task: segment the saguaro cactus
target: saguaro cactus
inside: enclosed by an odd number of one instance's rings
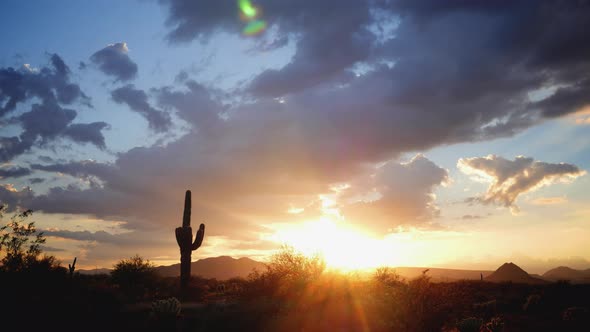
[[[75,257],[72,264],[68,264],[69,274],[70,277],[74,277],[73,276],[75,270],[75,267],[77,259],[77,257]]]
[[[187,288],[191,273],[191,255],[192,251],[197,250],[201,245],[203,241],[205,229],[205,225],[201,223],[198,231],[197,231],[195,240],[193,241],[192,229],[190,225],[191,219],[191,191],[187,189],[185,196],[184,210],[182,227],[178,227],[175,231],[176,235],[176,239],[180,249],[181,257],[181,263],[180,267],[181,277],[181,289],[183,290]]]

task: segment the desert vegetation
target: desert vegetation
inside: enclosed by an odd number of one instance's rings
[[[385,267],[378,269],[368,276],[355,273],[343,273],[328,269],[321,256],[307,257],[287,246],[270,257],[264,270],[254,270],[248,277],[223,280],[201,278],[195,270],[185,289],[180,287],[180,278],[157,276],[152,263],[138,255],[122,259],[115,264],[110,274],[85,275],[75,271],[75,261],[66,268],[54,257],[43,254],[41,245],[46,239],[28,219],[32,211],[25,211],[3,220],[0,247],[2,255],[1,275],[4,324],[16,324],[20,330],[147,331],[463,331],[587,331],[589,327],[590,285],[577,285],[561,282],[544,284],[493,283],[484,281],[432,282],[426,269],[419,277],[408,280],[403,278],[393,269]]]

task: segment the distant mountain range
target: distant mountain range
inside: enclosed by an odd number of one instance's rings
[[[577,270],[563,266],[558,267],[548,271],[542,275],[543,279],[554,281],[565,280],[569,281],[573,283],[590,283],[590,269],[582,270]]]
[[[516,283],[539,284],[564,280],[574,283],[590,283],[590,269],[584,270],[577,270],[562,266],[548,271],[542,275],[531,275],[510,261],[502,265],[496,271],[484,270],[470,270],[418,267],[399,267],[393,268],[402,278],[411,279],[419,276],[426,270],[427,275],[435,282],[448,282],[460,280],[482,280],[490,282],[511,282]],[[220,256],[197,260],[191,264],[192,275],[221,280],[225,280],[234,277],[247,277],[254,269],[265,271],[265,264],[248,258],[233,258],[229,256]],[[179,277],[180,263],[167,266],[159,266],[155,268],[156,272],[163,277]],[[109,274],[111,269],[94,269],[92,270],[77,270],[82,274]]]
[[[262,271],[265,269],[265,264],[248,258],[242,258],[236,259],[229,256],[218,256],[220,257],[205,258],[191,263],[191,271],[192,275],[199,276],[206,278],[215,278],[221,280],[229,279],[233,277],[246,277],[255,269]],[[157,273],[165,277],[178,277],[180,274],[180,263],[167,266],[162,266],[156,267]]]
[[[262,271],[265,269],[265,264],[248,258],[242,258],[236,259],[229,256],[221,256],[217,257],[205,258],[192,262],[191,267],[192,276],[200,276],[206,278],[215,278],[219,280],[229,279],[233,277],[246,277],[255,269]],[[158,266],[154,269],[160,276],[167,277],[178,277],[180,274],[180,263],[167,266]],[[77,270],[79,273],[88,275],[109,274],[112,269],[103,269],[81,270]]]

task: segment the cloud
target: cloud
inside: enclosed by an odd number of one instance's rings
[[[8,211],[14,211],[19,208],[28,209],[26,205],[21,204],[21,202],[29,202],[32,198],[34,196],[34,192],[28,187],[21,190],[20,191],[12,186],[11,184],[0,184],[0,205],[7,205]]]
[[[10,168],[2,167],[0,169],[0,179],[13,178],[26,176],[31,174],[31,170],[27,168],[21,167],[14,167]]]
[[[535,205],[550,205],[563,204],[567,202],[567,198],[562,196],[557,196],[559,197],[542,197],[534,199],[531,203]]]
[[[73,141],[81,143],[86,142],[90,143],[102,150],[106,149],[105,139],[102,133],[102,130],[110,126],[105,122],[94,122],[92,123],[78,123],[69,125],[64,132],[64,135],[72,139]]]
[[[57,230],[55,229],[45,229],[42,230],[45,235],[51,237],[55,237],[80,241],[86,241],[116,244],[119,245],[124,245],[137,244],[140,239],[136,239],[130,243],[128,242],[131,240],[135,238],[126,233],[122,234],[112,234],[108,232],[104,231],[95,231],[97,232],[83,231]],[[140,241],[142,243],[146,242]]]
[[[37,184],[45,182],[46,179],[38,177],[33,178],[29,179],[30,184]]]
[[[75,177],[82,178],[87,178],[93,176],[100,178],[107,178],[112,171],[113,173],[113,168],[111,165],[97,162],[90,160],[83,160],[85,161],[80,161],[58,164],[43,165],[39,164],[30,164],[31,169],[65,174]]]
[[[15,110],[17,105],[33,97],[39,98],[43,104],[52,103],[70,104],[77,100],[79,100],[86,105],[90,105],[90,100],[80,89],[78,85],[70,82],[70,70],[58,54],[50,54],[50,66],[41,68],[33,71],[30,66],[25,65],[19,70],[11,67],[5,68],[0,68],[0,117],[6,116],[6,114]]]
[[[382,234],[388,230],[401,225],[420,225],[425,226],[441,213],[435,203],[434,191],[440,186],[446,184],[450,181],[447,170],[438,166],[420,153],[409,161],[400,163],[394,161],[390,161],[376,169],[375,173],[370,176],[368,183],[360,183],[361,188],[365,187],[371,191],[364,193],[355,189],[355,185],[351,186],[352,193],[347,193],[347,198],[358,202],[343,207],[343,214],[349,221],[365,224],[369,224],[372,228],[380,230]]]
[[[114,101],[118,103],[124,103],[132,110],[140,114],[148,121],[150,129],[151,129],[157,132],[164,132],[170,129],[172,123],[169,114],[154,108],[149,104],[147,94],[142,90],[137,89],[132,85],[127,85],[116,89],[111,92],[111,96]]]
[[[467,174],[483,177],[491,183],[486,193],[480,197],[475,198],[475,201],[485,204],[498,204],[510,208],[515,212],[519,210],[515,203],[518,197],[523,194],[557,182],[569,182],[586,173],[586,172],[571,164],[561,163],[555,164],[537,161],[532,158],[522,156],[518,156],[513,160],[506,159],[502,157],[494,155],[489,155],[485,157],[463,158],[459,159],[457,166],[461,171]]]
[[[209,128],[216,128],[221,120],[219,115],[227,109],[218,99],[219,92],[209,88],[192,80],[186,80],[183,90],[176,90],[170,87],[165,87],[155,90],[159,106],[169,109],[171,108],[177,111],[178,116],[189,123],[194,129],[205,130]]]
[[[277,27],[277,37],[269,44],[273,47],[284,45],[290,36],[297,36],[297,51],[290,63],[281,69],[265,71],[251,82],[247,90],[258,96],[274,97],[308,88],[338,75],[356,62],[365,60],[369,56],[373,37],[369,32],[367,27],[371,23],[370,6],[368,1],[360,0],[297,1],[289,0],[280,2],[272,1],[262,1],[258,3],[266,14],[264,18],[270,26]],[[235,33],[241,30],[241,23],[234,18],[238,9],[235,3],[214,1],[201,1],[197,3],[185,0],[164,0],[160,2],[169,9],[167,23],[172,29],[168,35],[169,40],[176,42],[186,42],[194,39],[205,40],[215,32],[224,30]],[[260,48],[268,48],[263,43]]]
[[[474,142],[510,136],[557,115],[573,112],[584,103],[584,93],[548,95],[546,99],[531,101],[529,92],[549,87],[574,87],[583,92],[590,62],[590,48],[584,40],[589,13],[584,4],[571,2],[554,5],[546,1],[492,3],[488,1],[450,2],[400,1],[260,1],[270,26],[277,30],[277,38],[288,38],[296,47],[295,55],[285,67],[258,73],[237,92],[233,104],[224,104],[224,94],[191,80],[181,87],[155,87],[156,108],[140,95],[139,109],[171,110],[191,126],[183,136],[164,146],[138,147],[117,155],[117,159],[104,170],[87,167],[70,173],[99,177],[101,186],[84,189],[75,186],[51,188],[48,192],[23,197],[31,208],[56,213],[85,213],[97,216],[116,216],[132,229],[157,228],[172,229],[180,222],[183,190],[193,189],[194,218],[212,224],[212,234],[238,236],[262,230],[264,224],[278,221],[294,222],[317,214],[317,208],[306,208],[302,214],[288,214],[289,207],[311,207],[321,194],[331,194],[333,184],[353,182],[374,173],[376,181],[370,186],[381,199],[342,207],[344,217],[365,222],[367,228],[383,230],[400,223],[433,222],[439,213],[432,193],[449,178],[445,170],[420,156],[405,165],[395,161],[404,153],[462,142]],[[161,0],[168,12],[169,39],[174,42],[205,41],[219,31],[240,31],[240,22],[235,19],[236,4],[228,1],[201,1]],[[388,21],[394,26],[389,34],[381,26]],[[18,142],[7,138],[4,144],[19,148]],[[6,103],[19,96],[17,91],[4,99]],[[560,99],[575,98],[570,104]],[[273,98],[280,95],[282,103]]]
[[[128,81],[135,78],[137,74],[138,68],[137,64],[131,60],[128,54],[128,48],[125,42],[110,44],[104,48],[94,53],[90,58],[91,62],[98,66],[101,71],[108,76],[112,76],[119,81]]]
[[[19,70],[11,68],[0,68],[0,119],[8,117],[16,109],[18,104],[31,103],[30,110],[19,115],[7,119],[8,123],[19,125],[23,131],[17,136],[0,136],[0,161],[8,161],[28,151],[36,144],[42,146],[58,138],[67,137],[75,142],[82,143],[90,142],[104,149],[104,139],[100,130],[105,127],[97,124],[70,124],[77,117],[77,111],[63,106],[78,102],[83,105],[90,106],[90,98],[83,93],[78,85],[70,82],[70,69],[57,54],[51,54],[49,66],[36,69],[26,66]],[[91,133],[81,133],[81,126]]]
[[[67,250],[60,248],[48,246],[43,245],[42,247],[41,245],[41,250],[44,252],[64,252]]]
[[[467,214],[468,215],[463,215],[461,218],[461,219],[466,220],[473,220],[485,218],[485,217],[479,215],[475,215]]]

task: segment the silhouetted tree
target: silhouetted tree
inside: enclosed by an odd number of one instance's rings
[[[3,271],[16,272],[32,269],[51,269],[59,266],[59,262],[52,256],[46,256],[39,258],[42,252],[41,245],[46,242],[43,232],[38,232],[33,221],[26,224],[25,220],[32,215],[32,210],[26,210],[22,212],[15,213],[8,222],[4,223],[3,218],[7,206],[0,206],[0,220],[2,220],[0,231],[0,252],[3,256],[1,262]]]

